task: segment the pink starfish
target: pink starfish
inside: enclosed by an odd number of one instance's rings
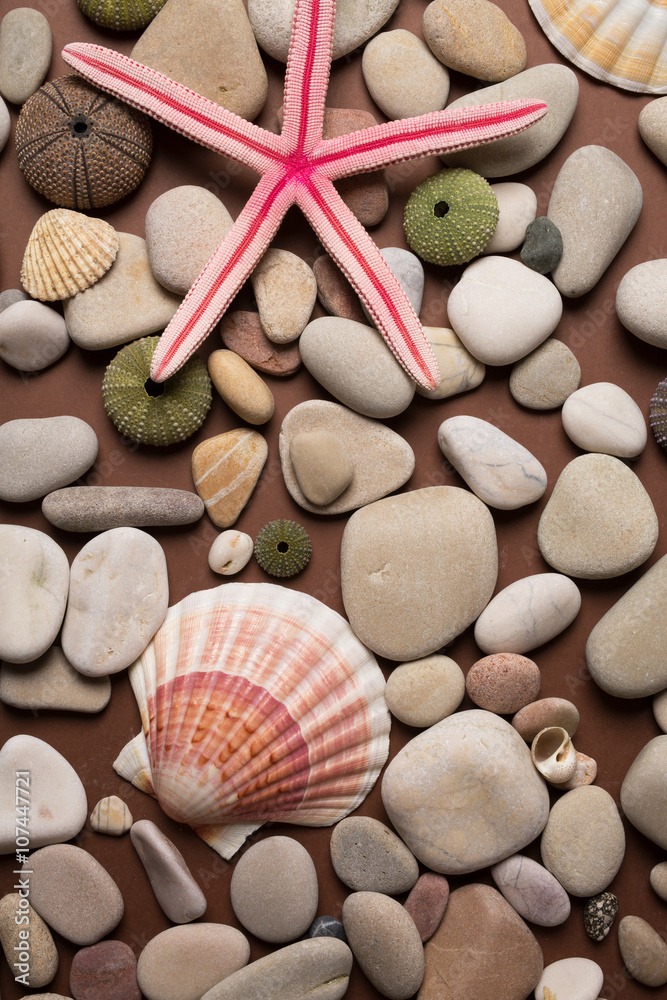
[[[373,240],[345,205],[333,186],[334,180],[417,157],[474,146],[521,131],[545,115],[546,105],[538,101],[515,101],[430,114],[387,123],[329,140],[321,139],[331,59],[335,0],[297,0],[285,82],[284,123],[280,136],[261,129],[158,72],[113,51],[92,44],[74,43],[63,49],[63,58],[85,79],[208,148],[239,161],[263,175],[236,222],[204,268],[165,331],[154,356],[151,377],[158,382],[168,378],[180,368],[209,333],[267,249],[290,205],[298,204],[325,247],[361,297],[391,350],[412,378],[427,389],[439,383],[437,363],[416,314]]]

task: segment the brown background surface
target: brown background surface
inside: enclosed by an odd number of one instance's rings
[[[640,342],[621,327],[614,312],[614,296],[621,277],[635,264],[667,255],[665,239],[665,169],[642,143],[635,122],[650,97],[617,90],[577,72],[581,89],[579,105],[567,133],[555,150],[533,169],[511,179],[527,182],[538,194],[538,214],[545,214],[553,181],[568,155],[583,144],[601,144],[613,150],[636,172],[644,191],[644,208],[633,233],[594,291],[578,300],[567,300],[555,336],[571,346],[582,366],[582,384],[610,380],[628,391],[646,415],[654,387],[665,374],[665,353]],[[648,740],[659,734],[648,699],[625,701],[606,696],[587,676],[584,649],[589,631],[608,609],[667,549],[665,481],[667,459],[650,434],[645,452],[631,464],[651,496],[661,521],[657,550],[642,568],[621,578],[600,582],[577,581],[584,599],[578,619],[564,634],[531,654],[542,670],[541,696],[559,695],[575,701],[582,716],[576,747],[597,759],[599,782],[619,802],[620,785],[632,760]],[[476,391],[436,403],[417,396],[408,411],[387,423],[408,440],[417,454],[416,470],[404,490],[434,485],[465,485],[445,464],[436,442],[438,424],[455,414],[472,414],[493,422],[532,450],[547,469],[550,484],[541,502],[510,512],[495,512],[500,558],[497,590],[526,575],[549,570],[536,547],[536,525],[561,469],[580,452],[563,433],[559,410],[540,414],[517,406],[508,391],[509,368],[487,368],[486,380]],[[103,411],[100,389],[104,369],[116,351],[86,352],[72,345],[66,355],[49,369],[29,377],[0,365],[0,419],[73,414],[91,423],[100,438],[99,458],[87,482],[108,485],[152,485],[192,489],[189,458],[196,443],[242,424],[218,398],[198,435],[167,450],[125,447]],[[156,802],[117,777],[110,766],[124,743],[139,731],[139,715],[125,671],[112,677],[112,700],[98,716],[14,710],[0,704],[0,737],[27,733],[48,741],[75,766],[86,788],[90,809],[103,795],[120,794],[136,818],[151,818],[179,846],[208,899],[207,920],[237,923],[230,908],[228,886],[234,865],[224,862],[189,829],[166,818]],[[312,534],[313,556],[307,570],[286,585],[310,593],[342,613],[338,548],[347,517],[319,518],[298,508],[288,495],[281,476],[277,444],[281,420],[294,404],[309,398],[330,398],[304,370],[288,380],[269,380],[276,399],[276,413],[265,429],[270,455],[259,485],[235,526],[254,537],[266,521],[279,517],[296,518]],[[121,204],[99,213],[118,229],[143,236],[145,211],[159,194],[181,183],[209,186],[236,217],[252,190],[254,176],[156,124],[154,160],[141,187]],[[156,902],[128,836],[118,840],[93,833],[87,825],[74,842],[92,853],[112,874],[125,896],[125,916],[113,936],[127,942],[138,955],[148,940],[169,925]],[[20,261],[36,218],[51,207],[28,186],[18,169],[12,136],[0,157],[0,289],[19,286]],[[605,972],[604,998],[635,1000],[652,992],[625,976],[614,929],[602,945],[588,940],[582,925],[583,900],[573,899],[572,916],[556,929],[532,928],[543,948],[545,964],[574,955],[596,960]],[[207,552],[216,532],[206,517],[196,526],[152,532],[167,552],[171,604],[191,593],[223,582],[208,569]],[[623,866],[610,888],[620,897],[620,916],[639,914],[666,936],[667,907],[649,888],[648,873],[665,854],[626,823],[627,851]],[[74,0],[38,0],[33,5],[48,17],[54,34],[54,53],[49,80],[68,72],[58,52],[68,41],[93,40],[129,53],[136,36],[100,31],[78,11]],[[439,160],[431,158],[389,171],[390,213],[372,233],[379,246],[404,245],[401,210],[415,185],[439,169]],[[329,831],[273,825],[253,838],[279,833],[293,835],[312,853],[320,878],[320,912],[339,917],[346,890],[335,877],[328,858]],[[384,120],[364,88],[360,50],[334,64],[328,98],[329,106],[365,108]],[[524,0],[501,0],[500,5],[525,35],[529,66],[564,61],[543,35]],[[90,536],[58,532],[45,521],[38,502],[0,505],[0,516],[4,522],[27,525],[51,534],[72,560]],[[446,297],[461,271],[426,265],[426,286],[421,319],[427,325],[447,325]],[[287,216],[274,243],[312,261],[320,251],[317,240],[296,209]],[[284,67],[265,56],[270,79],[270,94],[258,124],[272,129],[281,100]],[[386,29],[407,28],[421,36],[421,18],[427,0],[403,0]],[[466,672],[480,654],[469,629],[446,650]],[[68,972],[75,948],[59,938],[60,969],[49,989],[68,995]],[[348,993],[353,1000],[378,996],[355,966]],[[14,1000],[24,994],[1,962],[0,984],[3,1000]],[[394,721],[391,740],[392,757],[417,731]],[[359,811],[385,820],[378,784]],[[450,100],[473,89],[475,82],[453,72]],[[0,864],[0,895],[12,890],[12,862],[5,857]],[[257,582],[266,578],[253,559],[237,579]],[[491,881],[487,871],[451,880],[453,889],[465,881]],[[205,357],[222,344],[216,330],[199,352]],[[251,937],[251,959],[259,958],[270,949]],[[245,308],[253,306],[248,287],[236,301]],[[537,841],[526,852],[539,860]],[[16,4],[1,0],[2,15]]]

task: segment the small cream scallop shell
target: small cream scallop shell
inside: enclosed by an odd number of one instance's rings
[[[553,783],[562,783],[566,781],[574,774],[577,763],[577,755],[569,735],[563,727],[549,727],[540,731],[533,740],[531,750],[531,755],[534,765],[547,780]]]
[[[106,221],[66,209],[58,208],[48,212],[39,219],[32,230],[24,256],[20,277],[24,288],[33,298],[45,301],[55,301],[68,298],[93,285],[109,270],[116,257],[119,244],[119,235]]]

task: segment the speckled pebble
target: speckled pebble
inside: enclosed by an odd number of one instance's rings
[[[16,502],[23,502],[36,499],[77,479],[92,465],[98,455],[98,441],[96,433],[88,423],[74,416],[54,416],[41,418],[10,420],[0,426],[0,499]]]
[[[276,344],[269,340],[262,328],[258,313],[247,311],[235,311],[224,315],[220,325],[221,336],[225,346],[243,358],[246,362],[259,371],[278,377],[286,377],[294,373],[302,364],[297,343]]]
[[[0,25],[0,92],[6,100],[14,104],[21,105],[38,89],[46,77],[52,57],[52,35],[48,20],[41,11],[28,7],[16,7],[5,14]]]
[[[299,337],[309,320],[317,297],[317,285],[312,270],[304,260],[289,251],[278,249],[268,249],[251,275],[251,281],[263,330],[270,340],[279,344],[289,343]]]
[[[625,916],[620,922],[618,930],[618,941],[622,959],[627,969],[634,978],[644,985],[654,987],[664,986],[667,982],[667,944],[661,936],[649,923],[639,916]]]
[[[318,882],[315,866],[307,850],[292,837],[274,836],[255,843],[244,853],[236,864],[230,884],[231,903],[236,916],[242,925],[261,940],[276,944],[293,941],[305,933],[315,917],[318,901]]]
[[[494,234],[482,251],[482,255],[505,253],[515,251],[523,242],[527,226],[536,218],[537,198],[534,192],[528,185],[515,182],[501,182],[490,186],[498,201],[499,219]]]
[[[423,17],[423,30],[426,41],[439,60],[452,69],[485,81],[503,81],[521,72],[526,66],[526,46],[521,32],[514,26],[501,8],[487,0],[435,0],[425,9]]]
[[[332,937],[347,943],[347,937],[342,923],[331,916],[327,915],[323,915],[315,919],[307,931],[307,937],[311,938],[320,937]]]
[[[204,505],[201,499],[191,491],[158,487],[122,486],[76,486],[57,490],[48,494],[42,502],[42,512],[48,521],[59,529],[74,532],[99,532],[117,528],[162,527],[193,523],[203,517]]]
[[[563,427],[569,438],[584,451],[613,455],[622,458],[635,458],[643,451],[647,441],[647,427],[645,418],[635,400],[620,386],[607,382],[598,382],[584,386],[573,393],[565,400],[562,410]]]
[[[590,959],[575,957],[560,960],[550,964],[545,968],[535,991],[536,1000],[592,1000],[596,1000],[603,985],[604,975],[602,968]]]
[[[0,940],[8,964],[16,976],[26,976],[22,983],[36,989],[51,982],[57,971],[59,959],[58,952],[48,927],[26,898],[18,893],[5,894],[0,901]],[[28,949],[21,954],[21,948]],[[23,956],[27,957],[28,961],[23,961]]]
[[[416,882],[419,872],[417,861],[410,851],[395,833],[378,820],[367,816],[352,816],[342,820],[334,827],[330,842],[331,861],[338,878],[347,886],[356,891],[365,891],[395,895],[410,890]]]
[[[575,705],[566,699],[555,697],[551,697],[538,700],[524,707],[512,718],[512,725],[527,742],[531,743],[537,734],[543,729],[548,727],[559,726],[565,729],[571,737],[576,733],[579,723],[579,713]]]
[[[362,69],[364,80],[372,98],[389,120],[394,120],[418,116],[444,109],[449,91],[449,75],[446,69],[435,57],[423,40],[404,28],[378,33],[365,47],[362,59]]]
[[[203,922],[168,928],[151,939],[138,957],[137,975],[138,981],[146,1000],[200,1000],[201,995],[247,964],[250,952],[249,942],[240,930],[225,924]]]
[[[226,576],[234,575],[242,570],[250,560],[254,550],[254,543],[251,536],[237,530],[229,529],[224,531],[214,540],[209,551],[208,560],[209,567],[216,573]]]
[[[414,921],[423,943],[427,942],[437,930],[445,913],[450,893],[448,880],[443,876],[432,872],[426,872],[420,876],[406,899],[404,906]]]
[[[499,653],[503,652],[524,653],[542,645],[559,634],[568,627],[577,615],[581,605],[581,595],[578,587],[569,577],[552,573],[539,573],[516,581],[497,593],[476,621],[474,636],[477,644],[484,653]]]
[[[298,433],[292,437],[289,447],[289,455],[298,484],[303,494],[309,502],[318,506],[328,505],[338,498],[351,483],[354,473],[354,465],[348,447],[338,435],[323,429],[317,429]]]
[[[42,656],[28,663],[16,665],[4,662],[0,664],[0,702],[20,708],[38,711],[47,710],[62,710],[95,714],[105,708],[111,698],[111,684],[108,676],[98,677],[85,677],[70,664],[59,646],[52,646]]]
[[[217,350],[209,356],[207,364],[210,377],[217,391],[226,404],[242,419],[253,425],[261,425],[270,420],[274,412],[275,404],[273,394],[268,386],[246,361],[233,351],[227,350]]]
[[[652,868],[650,874],[650,884],[652,888],[661,899],[667,902],[667,861],[659,863]]]
[[[503,715],[514,713],[536,699],[540,688],[541,678],[539,669],[532,659],[513,653],[494,653],[475,662],[470,669],[466,678],[466,689],[473,702],[484,710]]]
[[[11,366],[21,371],[41,371],[57,361],[66,351],[70,342],[65,321],[60,313],[43,303],[32,300],[17,301],[0,313],[0,358]]]
[[[156,898],[165,915],[174,923],[185,924],[202,916],[206,910],[207,904],[204,894],[192,875],[183,856],[169,838],[151,820],[141,820],[132,824],[130,831],[130,838],[149,879]]]
[[[550,338],[515,365],[510,376],[509,387],[514,399],[523,406],[535,410],[549,410],[558,408],[579,386],[581,378],[581,371],[579,363],[570,349],[563,342]]]
[[[583,920],[586,932],[591,939],[597,942],[603,941],[608,935],[619,908],[618,898],[611,892],[605,891],[587,900],[584,910]]]
[[[555,877],[541,865],[526,856],[515,854],[493,866],[491,870],[491,875],[498,888],[510,904],[522,918],[539,926],[550,927],[559,925],[566,921],[570,914],[571,906],[568,894]]]
[[[400,721],[408,725],[420,728],[430,727],[453,713],[459,706],[465,693],[465,677],[459,665],[453,659],[441,654],[434,655],[402,664],[393,670],[387,682],[385,697],[389,710]]]
[[[137,960],[130,946],[118,940],[106,940],[79,950],[74,956],[71,964],[69,986],[75,1000],[142,1000],[136,975]]]
[[[343,922],[350,946],[356,959],[365,975],[380,993],[391,1000],[407,1000],[420,988],[424,974],[424,953],[420,936],[413,919],[401,904],[385,895],[373,892],[357,892],[348,896],[343,905]]]
[[[485,366],[470,354],[453,330],[445,327],[424,327],[424,332],[434,352],[440,373],[440,384],[434,389],[427,389],[417,384],[416,391],[419,395],[432,399],[441,399],[476,388],[483,381],[486,371]]]
[[[90,817],[90,826],[96,832],[114,836],[120,836],[129,831],[133,823],[133,817],[125,802],[115,795],[111,795],[100,800],[95,806]]]
[[[560,232],[555,224],[546,217],[538,217],[527,226],[524,242],[520,253],[521,259],[525,265],[541,274],[548,274],[556,267],[561,258],[563,250],[563,244]]]

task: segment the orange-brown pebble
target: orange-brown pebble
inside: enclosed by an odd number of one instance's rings
[[[204,502],[209,517],[218,527],[227,528],[233,524],[250,498],[267,458],[268,445],[260,433],[247,429],[238,429],[204,440],[195,449],[192,456],[192,473],[196,491]]]
[[[532,702],[520,710],[514,717],[511,724],[524,739],[531,744],[535,737],[542,729],[555,726],[559,726],[565,729],[572,738],[577,730],[579,722],[579,712],[573,703],[563,698],[551,697]]]
[[[273,414],[275,406],[273,394],[267,385],[246,361],[231,350],[217,350],[210,355],[208,361],[209,374],[216,389],[227,405],[242,419],[254,425],[259,425],[267,422]]]
[[[326,311],[330,314],[363,323],[367,322],[358,297],[342,272],[328,254],[323,254],[314,261],[313,268],[317,284],[319,300]]]
[[[514,653],[496,653],[480,659],[471,667],[466,679],[466,689],[473,702],[481,708],[502,715],[514,713],[534,700],[539,692],[541,677],[539,669],[532,659]]]
[[[418,930],[423,944],[429,940],[438,928],[443,917],[449,897],[449,883],[444,876],[431,872],[427,872],[421,875],[410,892],[404,904],[405,908],[413,919]]]
[[[224,316],[220,325],[221,335],[224,345],[237,354],[259,371],[279,377],[291,375],[300,367],[301,363],[299,348],[297,343],[277,344],[269,340],[262,328],[258,313],[247,311],[235,311]]]

